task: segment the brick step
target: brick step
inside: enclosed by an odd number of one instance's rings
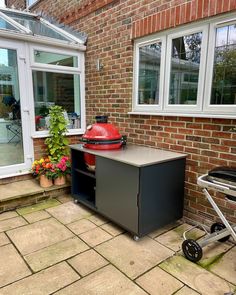
[[[37,180],[33,179],[26,180],[16,181],[14,182],[0,185],[0,213],[6,211],[11,210],[25,206],[35,204],[43,201],[43,200],[55,198],[61,195],[70,193],[71,187],[69,182],[64,185],[58,186],[53,186],[49,188],[43,188],[39,185]]]

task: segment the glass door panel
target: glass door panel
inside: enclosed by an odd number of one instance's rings
[[[32,145],[32,141],[30,141],[30,137],[29,130],[27,130],[27,125],[29,125],[27,114],[22,109],[27,105],[26,98],[26,71],[25,60],[21,60],[24,55],[24,45],[17,42],[16,43],[0,40],[0,177],[4,177],[8,175],[15,175],[26,171],[28,172],[31,165]]]
[[[0,48],[0,166],[5,166],[17,164],[24,162],[24,156],[22,140],[22,127],[21,120],[20,101],[19,86],[18,75],[17,54],[16,50],[3,48]]]

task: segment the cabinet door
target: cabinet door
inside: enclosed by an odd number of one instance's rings
[[[98,211],[106,216],[116,223],[120,225],[133,233],[138,234],[138,204],[137,204],[139,180],[139,169],[136,167],[112,160],[100,157],[96,157],[96,203]]]

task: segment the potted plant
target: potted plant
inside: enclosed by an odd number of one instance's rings
[[[71,168],[70,161],[68,154],[69,153],[68,146],[68,139],[66,138],[66,134],[68,122],[65,115],[65,110],[60,106],[56,105],[49,108],[49,137],[44,141],[47,146],[47,151],[50,158],[54,166],[54,173],[53,177],[55,185],[61,185],[65,183],[65,176],[70,173]]]
[[[47,148],[48,154],[51,160],[55,162],[59,162],[62,157],[66,155],[68,155],[68,141],[66,137],[67,127],[68,122],[65,117],[65,112],[61,106],[55,105],[56,106],[51,106],[49,109],[49,136],[45,141],[46,146],[47,144]]]
[[[63,156],[60,160],[59,162],[54,164],[54,184],[57,185],[62,185],[66,183],[66,175],[70,174],[71,172],[71,162],[68,156]]]
[[[50,159],[48,158],[42,158],[39,160],[35,160],[32,165],[31,171],[33,175],[34,176],[38,178],[39,178],[40,186],[45,188],[53,185],[53,179],[55,171],[54,170],[54,166]]]

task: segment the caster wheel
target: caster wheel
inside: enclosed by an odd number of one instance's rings
[[[226,226],[222,223],[215,223],[211,225],[210,231],[211,233],[218,232],[226,228]],[[226,242],[230,237],[230,235],[227,236],[220,239],[218,240],[221,242]]]
[[[199,261],[202,257],[202,249],[199,244],[195,241],[191,239],[186,239],[182,244],[182,249],[184,254],[187,259],[193,262],[195,262]]]
[[[75,204],[78,204],[78,200],[76,198],[74,201]]]
[[[133,236],[134,241],[138,241],[139,239],[139,237],[137,236]]]

